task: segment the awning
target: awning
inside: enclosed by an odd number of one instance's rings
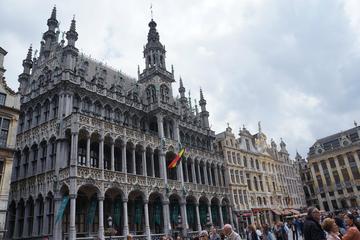
[[[273,212],[277,215],[282,215],[282,213],[278,210],[272,209]]]
[[[299,215],[300,213],[300,212],[294,209],[289,209],[289,211],[295,215]]]
[[[282,213],[282,215],[292,215],[292,213],[288,210],[284,210]]]

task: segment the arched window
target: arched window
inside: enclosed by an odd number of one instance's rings
[[[52,114],[52,118],[57,118],[58,116],[58,111],[59,99],[57,95],[53,97],[52,102],[53,109],[51,110],[53,110]]]
[[[160,90],[161,97],[161,101],[165,102],[169,102],[169,88],[165,85],[161,85]]]
[[[90,99],[89,98],[85,98],[83,104],[83,111],[89,113],[91,110],[92,103]]]
[[[248,168],[246,167],[248,167],[247,162],[247,158],[245,156],[243,157],[244,167]]]
[[[106,105],[105,108],[105,120],[111,120],[112,116],[111,117],[112,113],[112,108],[108,105]]]
[[[102,106],[100,102],[95,102],[94,106],[94,110],[93,114],[99,116],[103,115],[102,114]]]
[[[152,103],[156,102],[156,90],[154,86],[152,85],[151,85],[146,89],[147,101],[148,103]]]
[[[256,191],[258,191],[258,184],[257,179],[254,175],[254,186]]]
[[[121,111],[119,109],[115,109],[114,114],[114,121],[118,123],[122,122],[121,121]]]

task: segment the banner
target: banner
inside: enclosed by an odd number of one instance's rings
[[[97,200],[96,198],[92,198],[88,211],[87,218],[87,223],[90,225],[92,225],[95,215],[96,211],[97,204]]]
[[[61,204],[59,208],[56,216],[56,220],[55,223],[56,223],[62,219],[65,209],[69,200],[69,197],[68,196],[64,196],[62,200]]]

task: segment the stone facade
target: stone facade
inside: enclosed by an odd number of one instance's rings
[[[216,135],[216,149],[224,158],[227,168],[227,174],[229,178],[229,190],[232,194],[233,209],[238,217],[239,224],[241,232],[241,227],[254,222],[271,224],[282,216],[299,212],[296,210],[305,206],[305,200],[303,191],[297,166],[294,161],[289,158],[285,143],[281,140],[279,152],[274,141],[271,139],[271,145],[267,145],[267,137],[261,130],[261,126],[259,122],[259,132],[253,135],[244,127],[239,132],[239,138],[236,138],[229,126],[225,132]]]
[[[5,69],[3,65],[4,57],[7,53],[4,49],[0,47],[0,237],[4,235],[6,214],[10,187],[11,173],[12,166],[13,162],[13,157],[15,149],[16,132],[20,106],[20,96],[7,86],[4,75]]]
[[[360,128],[355,122],[355,127],[318,140],[310,147],[308,155],[307,162],[303,159],[299,158],[302,163],[302,178],[308,205],[318,206],[317,207],[326,211],[333,211],[339,209],[360,206],[360,201],[359,197],[360,193],[360,142]]]
[[[162,235],[170,233],[194,234],[211,223],[220,228],[225,223],[234,223],[223,158],[213,148],[215,133],[210,129],[205,99],[201,89],[199,105],[192,106],[190,96],[185,98],[185,88],[180,78],[179,98],[174,98],[173,85],[175,81],[173,68],[167,71],[165,49],[160,42],[155,21],[150,20],[146,46],[143,52],[146,66],[143,71],[139,70],[137,80],[80,53],[76,45],[78,37],[74,18],[65,39],[59,40],[58,22],[55,7],[47,21],[48,29],[43,35],[39,56],[32,56],[31,46],[23,63],[24,70],[19,76],[21,99],[20,114],[8,209],[8,239],[37,239],[46,235],[51,239],[75,239],[79,237],[97,237],[102,240],[110,227],[108,223],[112,217],[112,227],[120,237],[131,233],[138,239],[157,239]],[[177,167],[171,170],[167,167],[181,147],[186,147],[185,156]],[[62,219],[56,219],[62,202],[65,207]]]

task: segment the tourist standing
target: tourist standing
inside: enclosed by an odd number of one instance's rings
[[[313,207],[308,208],[308,213],[306,219],[304,223],[304,227],[303,231],[304,235],[304,240],[326,240],[326,235],[322,228],[320,224],[320,212],[317,208]]]
[[[348,227],[348,228],[345,234],[342,239],[345,240],[360,240],[360,223],[358,222],[353,214],[347,213],[344,218],[345,222]]]
[[[322,227],[327,233],[326,239],[329,240],[340,240],[341,238],[339,237],[340,233],[339,232],[339,228],[334,219],[330,218],[325,218],[322,224]]]
[[[223,229],[224,233],[228,240],[241,240],[241,239],[238,233],[237,233],[233,230],[231,225],[229,224],[225,224]]]

